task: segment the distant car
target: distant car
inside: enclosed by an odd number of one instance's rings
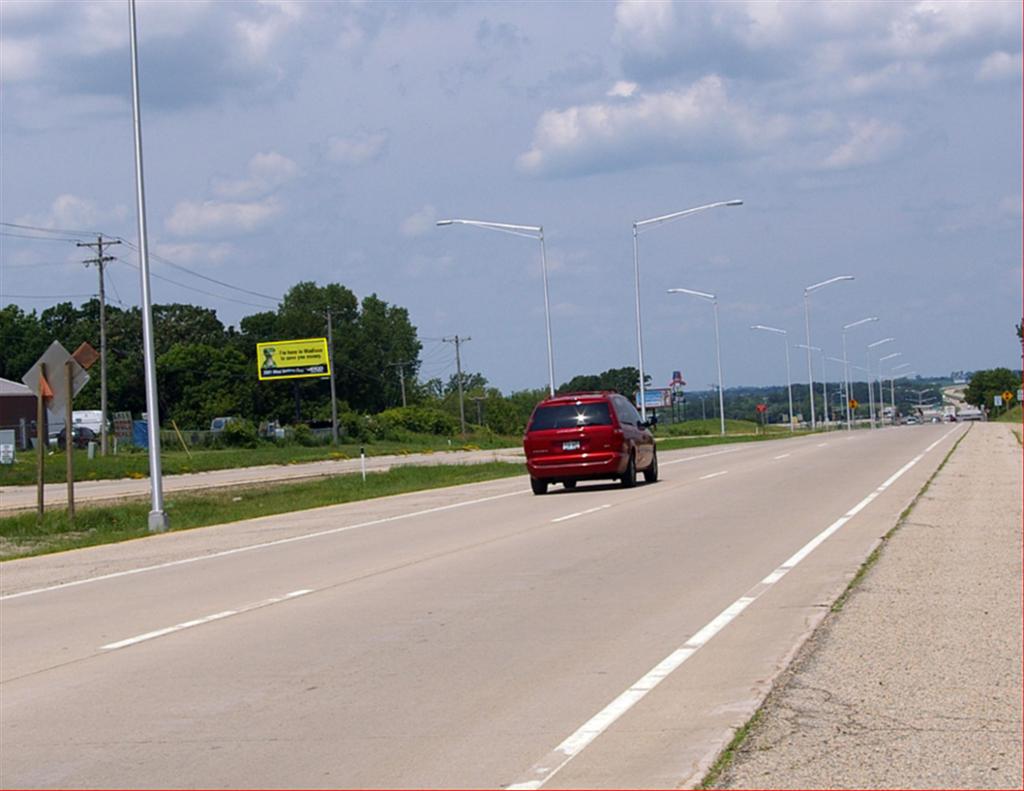
[[[638,471],[642,473],[646,482],[653,483],[658,479],[658,461],[653,435],[633,405],[621,394],[610,392],[583,392],[555,396],[541,401],[533,411],[523,440],[526,462],[534,494],[544,494],[551,483],[562,483],[566,489],[574,489],[580,480],[611,479],[620,481],[623,487],[635,486]]]
[[[914,417],[908,417],[905,422],[909,425],[919,424],[920,422],[918,418]]]
[[[90,442],[98,442],[100,438],[98,433],[87,427],[78,425],[72,425],[72,444],[74,448],[82,449],[87,448]],[[62,429],[57,436],[57,444],[59,448],[64,448],[66,443],[66,438],[65,429]]]

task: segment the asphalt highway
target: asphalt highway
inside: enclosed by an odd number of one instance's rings
[[[926,482],[964,426],[924,425],[662,453],[660,482],[628,490],[596,483],[534,497],[523,477],[276,516],[2,564],[0,579],[0,783],[5,787],[675,787],[695,784],[872,548]]]

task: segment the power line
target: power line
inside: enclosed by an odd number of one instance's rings
[[[90,236],[98,235],[97,231],[89,231],[74,229],[66,229],[50,228],[7,222],[0,222],[0,226],[16,228],[24,230],[31,230],[48,233],[75,234],[80,234]]]
[[[228,297],[203,290],[180,282],[151,272],[151,277],[176,285],[182,288],[209,296],[214,298],[258,308],[262,310],[268,310],[268,306],[249,302]],[[139,270],[139,265],[118,257],[118,261]]]
[[[227,282],[219,280],[195,271],[154,253],[150,253],[151,258],[162,263],[190,274],[194,276],[222,286],[258,297],[266,299],[276,303],[280,301],[280,297],[269,295],[239,287]],[[115,237],[137,251],[138,249],[134,244],[120,237]]]
[[[98,295],[94,293],[80,294],[66,294],[44,295],[10,294],[0,294],[0,297],[7,299],[15,298],[20,299],[52,299],[75,298],[94,298]]]
[[[13,233],[5,231],[0,231],[0,236],[19,238],[42,241],[76,242],[81,240],[76,238],[56,237],[50,237],[36,236]]]

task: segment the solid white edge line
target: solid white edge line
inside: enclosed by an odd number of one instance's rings
[[[787,458],[792,455],[790,453],[786,453],[778,456],[775,456],[773,460],[778,460],[782,459]]]
[[[516,491],[398,515],[386,517],[357,524],[244,546],[222,551],[108,574],[0,596],[0,602],[57,590],[188,564],[311,539],[445,511],[527,493],[527,491]],[[268,518],[274,516],[285,516],[285,513],[254,518]]]
[[[953,429],[912,459],[859,503],[817,535],[789,559],[733,603],[620,695],[580,727],[527,773],[528,779],[507,786],[508,791],[532,791],[540,788],[550,780],[576,756],[719,632],[812,552],[816,548],[883,492],[941,442],[953,433]]]
[[[605,509],[610,508],[611,504],[604,504],[599,506],[582,511],[573,513],[560,517],[551,520],[551,523],[557,523],[593,513]]]
[[[229,617],[249,612],[311,593],[313,589],[305,589],[291,592],[282,596],[270,598],[232,610],[228,610],[153,631],[101,646],[100,650],[114,650],[126,647]]]
[[[700,476],[699,480],[706,480],[720,476],[728,473],[728,471],[719,471],[717,472]]]

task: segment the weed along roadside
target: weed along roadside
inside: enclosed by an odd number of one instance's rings
[[[405,493],[525,475],[522,465],[504,462],[491,462],[471,465],[439,465],[427,467],[399,467],[386,472],[369,472],[364,482],[358,473],[297,483],[242,487],[218,490],[214,493],[184,493],[167,497],[167,511],[173,517],[172,530],[176,531]],[[131,502],[112,506],[79,507],[73,527],[69,522],[66,513],[59,510],[47,511],[41,525],[33,512],[0,518],[0,561],[146,537],[150,535],[147,526],[148,502]]]

